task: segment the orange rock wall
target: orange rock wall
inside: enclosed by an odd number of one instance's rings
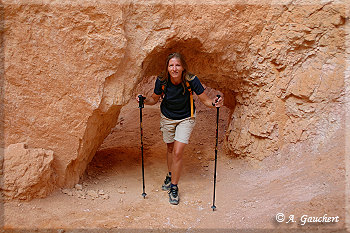
[[[284,147],[304,142],[322,143],[344,125],[344,88],[346,23],[348,18],[345,6],[341,4],[312,2],[307,4],[298,4],[291,1],[276,4],[269,2],[253,4],[234,2],[212,2],[191,4],[184,2],[136,2],[126,1],[118,4],[105,2],[44,2],[24,3],[8,1],[3,4],[3,15],[2,30],[4,66],[3,100],[4,104],[3,130],[4,148],[21,142],[36,150],[40,148],[53,152],[52,168],[54,172],[49,181],[37,179],[37,184],[46,192],[28,192],[21,188],[25,184],[17,183],[17,189],[4,181],[3,188],[8,199],[17,196],[28,198],[44,196],[56,187],[71,186],[77,183],[96,151],[117,121],[120,108],[135,97],[133,91],[142,78],[157,74],[162,70],[166,54],[177,50],[184,54],[192,72],[196,73],[203,83],[224,93],[226,105],[233,109],[232,119],[227,131],[225,143],[227,152],[234,156],[248,157],[259,160],[281,151]],[[13,168],[3,166],[3,173],[11,172]],[[5,153],[4,160],[8,160],[10,155]],[[18,190],[24,190],[20,195]]]

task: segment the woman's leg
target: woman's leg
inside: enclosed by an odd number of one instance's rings
[[[171,172],[172,166],[173,152],[174,146],[174,142],[170,143],[167,143],[167,160],[168,172]]]
[[[176,140],[173,144],[173,148],[171,166],[171,172],[172,174],[171,183],[175,185],[178,184],[180,177],[182,169],[183,163],[183,159],[184,149],[187,144],[177,141]],[[169,156],[168,159],[169,161]]]

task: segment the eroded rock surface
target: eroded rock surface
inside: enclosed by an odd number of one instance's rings
[[[34,197],[39,197],[47,195],[54,187],[52,181],[55,180],[54,168],[52,167],[54,156],[54,152],[50,150],[46,150],[39,148],[31,149],[33,148],[27,148],[27,144],[22,143],[12,144],[6,148],[2,171],[3,175],[2,187],[3,193],[6,198],[30,199]]]
[[[301,4],[291,1],[279,3],[243,4],[213,2],[193,4],[163,2],[159,3],[125,2],[120,4],[106,3],[69,2],[46,4],[39,3],[33,4],[17,2],[3,4],[4,17],[2,34],[4,39],[4,94],[4,147],[25,141],[29,148],[42,148],[53,152],[52,166],[58,176],[48,182],[56,187],[73,187],[79,180],[96,151],[117,121],[121,107],[134,97],[133,89],[142,79],[161,72],[167,53],[178,51],[184,54],[192,72],[197,74],[204,84],[221,91],[225,97],[225,105],[232,109],[232,119],[225,138],[227,152],[233,156],[247,157],[260,160],[279,152],[287,146],[312,141],[316,153],[318,145],[329,138],[344,125],[344,74],[346,67],[345,25],[349,19],[344,5],[329,2]],[[36,196],[45,195],[52,189],[44,181]]]

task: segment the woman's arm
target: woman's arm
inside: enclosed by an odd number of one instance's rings
[[[220,106],[224,105],[222,104],[223,100],[221,96],[220,98],[216,97],[214,99],[210,99],[204,92],[202,94],[198,95],[199,98],[202,103],[208,107],[214,108],[217,107],[222,107]]]

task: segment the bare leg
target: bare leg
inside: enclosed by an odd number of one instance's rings
[[[167,143],[167,160],[168,172],[171,172],[172,164],[173,154],[174,142],[172,143]]]
[[[172,178],[172,184],[178,184],[180,177],[182,169],[183,161],[183,157],[184,149],[187,144],[181,142],[175,141],[173,145],[172,162],[171,166]]]

